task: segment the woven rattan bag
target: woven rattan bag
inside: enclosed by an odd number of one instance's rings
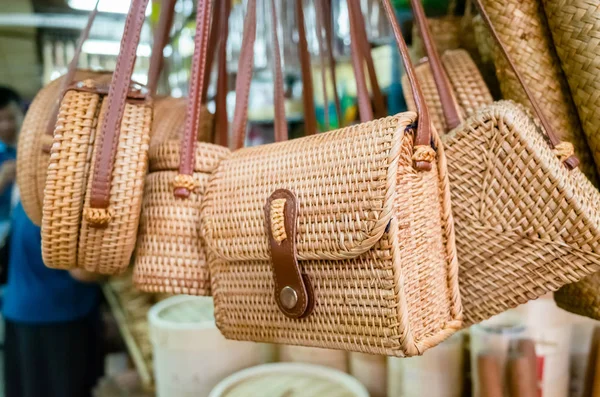
[[[150,172],[147,176],[135,260],[134,282],[138,288],[145,291],[205,295],[210,293],[210,280],[204,244],[200,236],[200,206],[210,175],[230,151],[225,147],[204,143],[197,143],[195,147],[192,175],[194,186],[186,197],[178,197],[173,194],[173,182],[181,169],[181,142],[190,147],[194,135],[186,135],[184,141],[170,139],[149,147]],[[227,84],[225,43],[215,41],[219,37],[227,37],[229,2],[222,2],[214,11],[208,50],[197,44],[193,67],[200,68],[202,51],[207,51],[206,65],[211,66],[211,56],[218,44],[218,67],[216,107],[216,137],[220,144],[227,146],[228,130],[225,108],[225,97]],[[204,103],[210,69],[200,70],[196,78],[203,77],[202,87],[190,92],[190,98],[199,95]],[[302,85],[306,87],[304,99],[309,101],[306,109],[315,108],[312,99],[312,81]],[[202,106],[199,121],[200,125],[199,132],[206,130],[210,124],[206,122],[206,115]],[[317,126],[313,109],[306,119],[307,130],[311,130]],[[303,81],[310,77],[310,59],[302,63]],[[308,55],[307,49],[300,51],[301,56]],[[307,46],[305,39],[301,45]],[[303,31],[299,37],[305,37]],[[301,11],[298,16],[303,16]]]
[[[148,164],[147,154],[152,118],[152,101],[145,88],[131,83],[136,51],[148,0],[133,0],[127,17],[120,51],[110,87],[103,86],[92,80],[84,80],[67,90],[61,102],[48,169],[43,206],[42,235],[42,251],[45,265],[55,268],[69,268],[80,267],[90,271],[105,274],[119,273],[127,267],[135,244],[142,198],[143,186]]]
[[[146,178],[140,226],[135,255],[134,282],[137,288],[149,292],[180,293],[196,295],[207,295],[210,291],[210,282],[204,245],[200,237],[200,207],[209,177],[221,160],[230,153],[226,147],[195,141],[197,137],[212,135],[212,117],[204,105],[208,82],[211,61],[206,61],[206,69],[202,63],[202,53],[210,54],[215,51],[216,39],[220,36],[218,85],[226,87],[225,52],[225,40],[228,28],[229,2],[221,2],[215,7],[210,38],[208,32],[209,19],[206,1],[198,2],[197,28],[190,86],[189,100],[182,118],[186,120],[183,130],[173,131],[171,135],[155,140],[149,149],[150,171]],[[224,106],[225,90],[219,88],[216,99],[218,116],[216,128],[219,132],[220,142],[226,144],[227,122]],[[178,194],[174,194],[174,184]]]
[[[276,51],[275,119],[277,143],[251,148],[238,149],[222,162],[210,180],[202,208],[202,233],[207,244],[217,326],[227,338],[341,349],[398,356],[419,354],[443,340],[461,327],[461,306],[457,283],[457,265],[454,253],[453,230],[443,150],[430,124],[409,56],[390,3],[386,0],[383,4],[392,24],[405,66],[410,74],[419,107],[419,124],[415,113],[410,112],[287,142],[281,142],[286,133],[282,94],[281,72]],[[238,148],[242,146],[248,90],[246,80],[238,78],[236,92],[242,103],[237,105],[233,128]],[[255,32],[255,2],[250,0],[244,39],[253,39]],[[247,67],[253,63],[240,61],[240,76],[248,76]],[[357,11],[359,5],[352,0],[349,4]],[[244,42],[243,48],[253,48]]]
[[[547,119],[490,23],[488,15],[481,8],[481,15],[524,89],[547,133],[547,139],[540,127],[523,107],[506,100],[482,107],[443,137],[448,161],[460,267],[459,278],[465,316],[465,325],[475,323],[584,277],[600,267],[600,194],[576,166],[577,162],[570,144],[560,143]],[[435,80],[438,86],[446,85],[446,89],[440,89],[440,96],[445,96],[441,103],[445,106],[453,101],[450,84],[442,77]],[[412,0],[418,19],[423,22],[419,0]],[[455,107],[448,106],[444,115],[455,111]],[[456,113],[449,120],[461,117]]]
[[[549,121],[562,140],[572,143],[581,162],[580,168],[593,183],[597,185],[597,171],[580,122],[567,81],[561,69],[561,64],[556,52],[540,0],[482,0],[483,5],[489,14],[491,21],[517,68],[521,72],[525,82],[544,112],[552,115]],[[520,103],[532,110],[530,103],[514,74],[496,47],[494,53],[494,62],[503,97]]]
[[[576,0],[567,2],[560,0],[542,0],[543,6],[556,50],[569,85],[582,125],[585,134],[597,167],[600,163],[600,62],[598,37],[600,39],[600,11],[597,1],[587,0]],[[600,273],[596,273],[579,282],[565,286],[555,293],[555,300],[560,307],[575,313],[596,319],[600,319]]]

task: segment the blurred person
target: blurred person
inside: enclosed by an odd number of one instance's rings
[[[6,237],[7,228],[10,217],[12,189],[15,180],[16,172],[16,147],[18,132],[20,129],[23,118],[23,112],[21,108],[21,98],[15,91],[7,87],[0,86],[0,236]]]
[[[102,323],[99,307],[101,295],[96,276],[79,269],[71,271],[51,269],[43,265],[40,228],[31,222],[19,202],[14,208],[10,220],[10,240],[8,256],[8,277],[4,292],[2,311],[5,321],[4,366],[5,397],[90,397],[92,388],[101,374],[103,366],[102,337]],[[8,147],[13,147],[23,116],[18,99],[6,89],[0,88],[0,140]],[[5,178],[14,180],[14,168],[11,173],[7,169]],[[3,178],[2,166],[0,165],[0,188]]]

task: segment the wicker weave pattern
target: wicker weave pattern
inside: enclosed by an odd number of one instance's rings
[[[286,142],[239,150],[223,161],[212,177],[202,209],[202,232],[208,245],[212,291],[215,300],[217,324],[226,338],[303,345],[400,356],[418,354],[440,342],[461,326],[461,306],[457,286],[457,266],[453,248],[453,231],[443,150],[439,144],[431,172],[416,172],[412,166],[413,144],[412,125],[415,113],[407,113],[351,127]],[[298,214],[297,256],[314,289],[315,307],[311,315],[299,320],[289,319],[280,312],[273,297],[274,285],[263,207],[270,194],[278,188],[290,189],[295,193],[300,206]]]
[[[461,29],[462,17],[456,16],[443,16],[445,17],[433,18],[428,18],[429,26],[437,49],[442,53],[448,50],[458,49],[460,47],[461,39]],[[416,24],[414,23],[412,31],[412,44],[414,55],[418,60],[426,56],[424,46],[421,37],[421,35]]]
[[[183,128],[186,114],[187,98],[181,98],[165,97],[156,100],[154,108],[154,120],[152,128],[152,134],[150,143],[150,147],[160,144],[170,139],[179,140],[183,132]],[[204,105],[201,110],[200,123],[197,137],[199,142],[212,142],[212,137],[213,116]]]
[[[91,147],[98,123],[98,111],[102,103],[102,97],[96,94],[72,91],[68,91],[61,102],[48,169],[43,206],[42,231],[42,250],[44,262],[47,266],[65,269],[76,267],[77,262],[78,238],[84,199],[84,195],[92,152]]]
[[[477,67],[467,52],[460,50],[446,51],[442,56],[442,61],[451,83],[459,106],[466,116],[474,114],[476,110],[485,105],[491,104],[493,99]],[[428,62],[424,62],[416,67],[417,75],[428,107],[433,124],[438,131],[447,131],[447,129],[437,88]],[[409,110],[417,110],[415,105],[406,74],[402,80],[404,94]]]
[[[216,169],[220,161],[230,153],[227,148],[205,143],[199,143],[196,148],[196,168],[193,176],[197,189],[193,191],[188,199],[179,199],[174,196],[172,183],[178,173],[177,168],[179,160],[179,142],[171,140],[150,149],[151,171],[146,180],[141,220],[137,243],[134,276],[134,282],[137,288],[149,292],[159,292],[196,295],[208,295],[210,291],[210,280],[204,244],[200,236],[200,208],[210,173]]]
[[[579,0],[566,2],[561,0],[542,0],[556,49],[571,90],[587,140],[592,152],[597,168],[600,163],[600,90],[600,11],[597,0]],[[565,286],[555,293],[555,300],[560,307],[575,313],[600,320],[600,274],[594,274],[577,283]]]
[[[30,219],[37,225],[41,225],[43,196],[49,157],[49,153],[43,152],[42,148],[46,145],[51,146],[53,141],[51,136],[47,134],[48,127],[55,110],[55,104],[60,98],[64,77],[60,77],[47,85],[37,94],[26,115],[19,135],[17,163],[17,182],[23,207]],[[86,70],[78,70],[75,75],[75,79],[93,78],[103,82],[110,82],[111,73],[101,72],[94,72]]]
[[[482,0],[494,26],[517,68],[523,76],[527,85],[546,114],[551,116],[550,121],[554,130],[562,140],[573,143],[577,155],[582,163],[580,167],[587,176],[596,184],[597,178],[594,163],[580,124],[567,82],[562,72],[559,59],[554,49],[550,33],[541,3],[537,0]],[[529,102],[514,75],[509,69],[503,55],[496,50],[494,56],[498,77],[503,95],[507,99],[511,99],[530,107]]]
[[[135,244],[142,202],[143,186],[148,167],[148,150],[152,113],[152,106],[127,103],[121,123],[121,128],[111,186],[109,209],[113,212],[112,218],[106,227],[96,227],[89,225],[84,216],[82,221],[79,239],[78,266],[90,271],[103,274],[117,274],[127,269]],[[87,181],[87,189],[84,210],[90,206],[89,202],[92,178]],[[99,139],[94,141],[94,152],[98,149]],[[90,170],[90,176],[94,171],[94,161]]]
[[[465,325],[475,323],[589,275],[600,268],[600,194],[578,168],[569,172],[556,157],[530,115],[521,107],[509,101],[502,101],[483,108],[455,130],[444,136],[450,179],[460,267],[460,284],[465,316]]]

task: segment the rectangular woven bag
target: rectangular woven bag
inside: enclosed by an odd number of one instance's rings
[[[109,88],[89,78],[68,88],[61,102],[49,162],[43,205],[42,236],[42,251],[45,264],[50,267],[65,269],[79,267],[95,273],[112,274],[122,272],[128,265],[135,245],[140,213],[144,180],[148,166],[147,155],[152,118],[152,99],[145,88],[131,82],[136,52],[148,0],[133,0],[126,20],[124,33],[115,71]]]
[[[541,0],[553,40],[563,71],[568,82],[581,123],[595,162],[596,168],[599,169],[600,161],[600,44],[600,10],[598,1],[594,0]],[[558,290],[554,296],[558,306],[574,313],[600,320],[600,273],[596,273],[576,283],[567,285]]]
[[[445,117],[446,133],[442,138],[447,153],[460,267],[459,278],[466,325],[473,324],[557,289],[565,284],[579,280],[597,270],[600,265],[600,194],[578,168],[572,145],[558,140],[551,125],[495,30],[486,11],[477,0],[482,16],[506,61],[521,85],[542,124],[538,124],[524,108],[511,101],[503,101],[481,106],[464,120],[453,101],[453,86],[447,79],[431,38],[424,40],[431,43],[429,58],[433,70],[442,71],[433,76],[439,91],[437,100],[443,109],[439,118]],[[425,26],[422,32],[427,32],[425,16],[419,0],[411,0],[418,23]]]
[[[279,58],[275,49],[275,106],[277,143],[251,148],[238,149],[222,161],[210,180],[202,208],[202,234],[207,245],[217,326],[226,337],[232,339],[311,346],[398,356],[416,355],[444,340],[462,326],[452,220],[444,152],[430,123],[409,56],[389,0],[384,0],[383,5],[389,18],[419,106],[419,118],[411,112],[286,142],[281,141],[286,132]],[[236,90],[239,99],[233,128],[238,148],[242,146],[248,97],[248,62],[241,61]],[[255,0],[250,0],[247,13],[243,48],[252,48],[255,32]],[[272,42],[278,47],[277,38],[274,34]]]

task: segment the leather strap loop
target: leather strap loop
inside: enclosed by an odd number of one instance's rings
[[[462,121],[460,108],[453,94],[453,89],[447,75],[438,52],[422,5],[421,0],[411,0],[414,17],[421,35],[432,73],[440,98],[442,110],[448,131],[457,127]]]
[[[299,38],[298,50],[301,69],[303,92],[303,101],[305,125],[305,135],[311,135],[318,132],[317,125],[315,108],[310,55],[308,51],[308,46],[306,36],[305,20],[304,15],[303,0],[295,0],[296,22],[297,22]]]
[[[530,102],[548,137],[552,148],[554,149],[561,144],[561,141],[556,134],[555,134],[551,125],[534,96],[525,83],[525,81],[521,74],[517,69],[510,56],[507,50],[494,27],[489,16],[480,0],[474,0],[484,21],[489,28],[490,32],[499,48],[523,89]],[[570,169],[576,168],[579,164],[579,160],[575,155],[571,155],[562,162]]]
[[[431,124],[428,109],[423,96],[421,88],[416,76],[416,73],[409,54],[408,48],[404,39],[399,25],[395,16],[394,10],[389,0],[382,0],[383,7],[390,22],[400,54],[412,91],[419,118],[414,144],[416,146],[430,146],[432,137],[431,128]],[[415,168],[419,170],[431,170],[431,163],[425,160],[415,160]]]
[[[95,158],[94,172],[92,178],[90,200],[90,207],[94,209],[107,209],[109,205],[110,190],[117,144],[120,132],[120,126],[130,85],[136,57],[136,51],[145,17],[145,11],[149,0],[133,0],[126,20],[121,47],[112,81],[110,86],[107,100],[108,104],[105,119],[97,139],[99,139],[98,148]]]
[[[202,96],[205,79],[204,77],[207,72],[207,50],[209,37],[211,0],[197,0],[196,23],[195,48],[193,55],[189,85],[189,91],[185,125],[181,140],[180,160],[179,171],[179,175],[193,175],[193,170],[196,135],[198,130]],[[175,185],[174,190],[175,196],[181,198],[188,198],[191,192],[187,187]]]

